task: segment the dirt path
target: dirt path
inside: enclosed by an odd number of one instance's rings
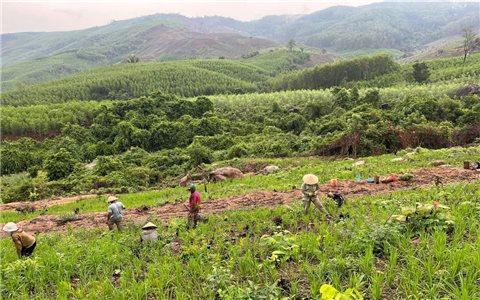
[[[80,195],[69,197],[61,197],[45,199],[33,202],[13,202],[5,204],[0,205],[0,211],[12,210],[16,210],[17,208],[27,210],[31,209],[32,210],[36,210],[45,208],[50,206],[57,205],[67,204],[73,202],[84,199],[93,198],[99,196],[96,194],[83,194],[85,195]]]
[[[353,181],[339,181],[336,188],[329,185],[322,185],[320,190],[324,193],[337,191],[346,196],[368,195],[391,192],[397,190],[418,188],[440,184],[463,182],[472,182],[480,180],[480,172],[448,167],[432,168],[409,172],[414,175],[414,180],[410,182],[399,181],[386,184],[379,184],[357,183]],[[202,203],[202,214],[207,215],[232,210],[265,207],[272,207],[290,203],[299,199],[302,195],[298,189],[286,192],[254,192],[244,195],[206,201]],[[43,215],[31,220],[22,221],[17,224],[27,232],[40,233],[50,231],[65,231],[67,227],[80,228],[106,227],[105,212],[82,214],[67,223],[60,222],[58,215]],[[142,207],[124,210],[124,218],[126,222],[141,224],[151,217],[165,221],[175,218],[186,218],[187,212],[182,203],[168,203],[161,207]]]

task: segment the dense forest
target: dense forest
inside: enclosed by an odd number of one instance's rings
[[[28,99],[32,102],[47,102],[50,96],[53,104],[2,107],[2,134],[15,140],[3,140],[1,173],[7,176],[2,189],[2,201],[43,198],[52,195],[90,192],[118,192],[145,189],[185,174],[204,164],[243,157],[282,157],[320,155],[355,156],[396,152],[409,147],[439,148],[475,143],[480,135],[480,99],[478,95],[461,92],[466,82],[478,82],[477,69],[469,73],[463,69],[478,64],[479,54],[469,57],[471,63],[464,67],[457,58],[430,62],[432,82],[416,83],[411,65],[399,66],[387,57],[383,55],[335,63],[292,74],[291,89],[298,89],[299,76],[319,75],[317,88],[332,86],[332,88],[277,92],[204,96],[187,99],[180,96],[159,91],[140,97],[124,96],[118,100],[57,102],[56,94],[49,95],[42,85],[29,90],[4,93],[7,103],[23,104]],[[268,74],[255,67],[219,60],[217,65],[212,61],[177,62],[177,65],[240,78],[255,90],[262,88],[267,89],[272,82]],[[79,91],[76,87],[70,90],[65,80],[49,84],[66,95]],[[384,80],[384,76],[397,79],[386,88],[371,87],[376,80]],[[215,92],[222,93],[222,82],[215,81],[217,77],[207,77]],[[86,81],[89,74],[107,74],[103,71],[81,74]],[[353,76],[346,80],[334,75],[347,73]],[[12,95],[21,95],[25,101],[20,101]],[[373,72],[362,74],[362,67]],[[139,81],[133,81],[139,87],[143,84]],[[40,141],[29,137],[43,137]],[[285,82],[288,75],[280,78]],[[450,83],[443,78],[452,78]],[[240,87],[232,84],[232,89]]]

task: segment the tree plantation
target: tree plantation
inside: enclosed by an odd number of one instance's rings
[[[480,299],[480,54],[473,49],[464,57],[439,54],[437,59],[413,60],[427,52],[405,55],[441,38],[456,42],[450,32],[475,17],[471,11],[475,4],[434,4],[439,10],[434,17],[425,4],[413,4],[418,12],[393,3],[375,4],[362,8],[336,7],[305,16],[276,16],[246,23],[223,17],[188,18],[175,14],[155,15],[72,32],[5,34],[7,89],[2,91],[1,121],[0,250],[0,299],[253,299],[284,300],[302,299],[351,300],[376,299]],[[398,30],[389,35],[384,24],[396,23]],[[206,52],[209,58],[189,59],[189,54]],[[21,73],[29,59],[33,60],[31,73]],[[33,77],[36,84],[19,84],[18,80]],[[415,28],[426,28],[424,34],[411,35]],[[172,61],[154,61],[157,54]],[[454,20],[450,12],[465,13]],[[316,50],[307,45],[329,45]],[[377,7],[385,13],[374,18]],[[49,67],[52,72],[35,76]],[[67,64],[73,54],[76,64]],[[356,56],[360,52],[377,54]]]
[[[71,102],[57,104],[10,107],[2,107],[2,128],[4,136],[17,139],[2,142],[2,175],[29,172],[22,180],[3,184],[2,201],[24,200],[63,194],[97,191],[114,191],[144,189],[186,174],[189,170],[202,164],[242,157],[281,157],[323,155],[345,155],[354,156],[396,152],[407,147],[441,148],[474,143],[479,138],[480,104],[478,95],[455,96],[464,85],[440,81],[423,84],[403,83],[387,88],[361,88],[367,78],[363,77],[358,81],[360,87],[339,86],[324,90],[306,90],[236,95],[218,95],[188,99],[160,92],[152,92],[146,97],[120,100]],[[360,66],[395,65],[387,56],[378,56],[351,60],[315,68],[311,71],[330,68],[341,73]],[[241,77],[248,68],[241,64],[220,60],[217,66],[214,61],[192,61],[187,64]],[[453,68],[464,68],[452,58],[453,62],[443,61],[429,63],[432,76],[441,73],[443,68],[454,74]],[[38,98],[32,86],[30,95],[27,89],[23,95],[33,101]],[[96,165],[92,170],[84,167],[89,163]],[[36,179],[37,174],[45,174],[45,179]],[[134,173],[137,180],[125,180]],[[67,85],[58,88],[68,93]],[[392,72],[402,72],[397,65]],[[47,139],[36,140],[31,138],[42,137]],[[241,66],[238,70],[234,69],[235,64]],[[177,62],[180,66],[188,62]],[[80,75],[89,78],[88,73]],[[249,80],[255,84],[255,78]],[[21,92],[13,91],[9,95]]]

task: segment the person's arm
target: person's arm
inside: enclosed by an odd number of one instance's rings
[[[23,247],[21,240],[21,238],[17,236],[13,237],[12,238],[15,245],[17,254],[20,259],[21,256],[21,251]]]
[[[188,207],[189,211],[191,211],[193,207],[195,202],[194,196],[192,193],[189,198]]]

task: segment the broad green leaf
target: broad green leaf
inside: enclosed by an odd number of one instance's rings
[[[321,299],[326,300],[333,300],[335,299],[335,295],[339,292],[332,286],[327,284],[323,284],[320,289],[320,290],[322,297]]]

